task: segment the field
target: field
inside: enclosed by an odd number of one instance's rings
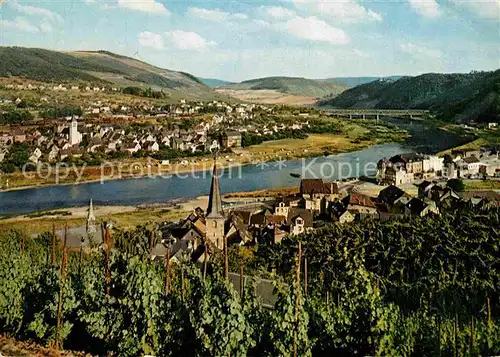
[[[465,191],[466,190],[500,190],[500,181],[492,180],[464,180]]]
[[[264,104],[297,105],[295,106],[306,105],[314,105],[317,101],[316,97],[303,96],[283,93],[275,90],[241,90],[221,89],[217,89],[216,92],[222,95],[227,95],[242,101]]]
[[[99,221],[111,221],[116,228],[127,230],[143,224],[154,224],[166,221],[174,221],[183,217],[194,208],[193,205],[203,205],[207,199],[200,198],[199,200],[194,200],[187,203],[174,206],[168,205],[157,205],[144,207],[124,206],[94,206],[94,212]],[[0,220],[0,232],[12,230],[17,230],[25,234],[29,235],[42,232],[51,232],[54,223],[57,229],[61,229],[66,225],[71,228],[85,225],[87,211],[87,207],[78,207],[58,211],[60,213],[69,211],[70,215],[43,215],[31,219],[28,215]]]

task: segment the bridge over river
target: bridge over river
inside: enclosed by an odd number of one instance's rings
[[[355,117],[361,117],[364,119],[368,117],[379,119],[381,117],[404,118],[408,118],[414,120],[423,120],[424,116],[429,115],[429,110],[407,109],[327,109],[324,111],[328,116],[337,117],[349,117],[351,120]]]

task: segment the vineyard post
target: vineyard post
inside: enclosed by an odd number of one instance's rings
[[[104,232],[106,255],[106,274],[105,278],[106,286],[106,293],[109,297],[110,293],[111,274],[110,269],[110,254],[111,244],[109,234],[108,227],[103,224]]]
[[[203,280],[205,280],[207,272],[207,268],[208,250],[208,246],[206,241],[205,239],[204,246],[204,255],[203,272]]]
[[[53,222],[52,237],[52,251],[51,262],[52,266],[55,266],[56,264],[56,237],[55,226],[55,222]]]
[[[154,236],[154,230],[152,229],[150,234],[149,247],[149,254],[151,260],[152,258]]]
[[[184,268],[182,264],[181,267],[181,301],[184,302]]]
[[[439,315],[437,315],[437,319],[438,337],[437,346],[438,352],[437,357],[441,356],[441,319]]]
[[[472,356],[474,348],[475,344],[475,319],[473,315],[471,317],[471,333],[471,348],[470,353]]]
[[[228,264],[228,248],[227,239],[228,238],[224,237],[224,262],[225,268],[224,272],[225,276],[225,280],[228,281],[229,279],[229,274],[228,269],[229,271]]]
[[[240,262],[240,296],[243,301],[244,289],[244,266],[243,262]]]
[[[308,286],[308,263],[307,256],[305,256],[304,259],[304,290],[305,296],[307,296]]]
[[[293,357],[297,357],[297,348],[298,328],[299,322],[298,324],[298,319],[300,300],[300,281],[301,265],[302,245],[300,240],[298,243],[298,255],[297,259],[296,280],[296,293],[295,316],[295,324],[293,340]]]
[[[171,246],[167,247],[167,250],[165,262],[166,267],[165,286],[165,296],[168,296],[170,288],[170,247]]]
[[[22,230],[21,233],[21,244],[20,251],[21,249],[21,254],[24,254],[25,242],[25,230]]]
[[[60,288],[58,299],[57,317],[56,336],[56,349],[60,349],[61,344],[59,333],[62,327],[62,320],[63,300],[65,277],[67,258],[67,232],[68,228],[66,223],[64,235],[63,254],[61,262],[60,273],[60,278],[59,282]]]
[[[489,295],[487,298],[487,305],[488,321],[488,325],[491,321],[491,301]]]

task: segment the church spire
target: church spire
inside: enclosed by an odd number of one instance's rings
[[[217,157],[214,158],[214,163],[210,193],[207,211],[207,217],[218,218],[223,216],[222,203],[220,189],[218,174],[217,165]]]
[[[97,227],[96,220],[93,209],[93,204],[92,197],[90,200],[87,218],[87,222],[86,226],[87,232],[89,236],[95,234],[97,231]]]

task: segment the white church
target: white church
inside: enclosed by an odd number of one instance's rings
[[[82,140],[82,135],[78,130],[78,123],[77,118],[73,116],[71,120],[71,122],[69,126],[69,143],[72,147],[73,146],[80,144]]]

